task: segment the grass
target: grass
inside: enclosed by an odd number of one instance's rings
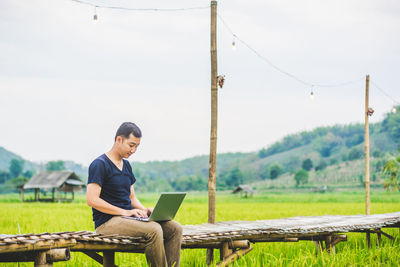
[[[281,192],[257,195],[251,198],[244,199],[225,193],[217,193],[216,221],[273,219],[303,215],[301,216],[335,214],[364,214],[364,193],[355,191],[322,194],[314,193]],[[377,247],[374,243],[370,250],[366,249],[365,234],[352,233],[348,235],[348,241],[337,244],[337,254],[324,253],[316,258],[314,244],[308,241],[293,243],[257,243],[249,254],[237,261],[233,266],[365,266],[398,266],[400,262],[400,243],[397,238],[394,243],[383,237],[383,246]],[[0,233],[9,234],[50,232],[64,231],[93,230],[93,223],[91,219],[91,211],[86,205],[83,195],[78,196],[76,203],[20,203],[18,195],[0,195]],[[190,193],[185,200],[176,218],[181,224],[199,224],[207,221],[207,193]],[[380,213],[395,212],[400,210],[400,193],[388,193],[380,191],[371,193],[371,213]],[[182,266],[205,266],[205,249],[200,249],[182,250]],[[116,264],[120,266],[147,266],[143,254],[118,253],[116,257]],[[73,253],[71,261],[55,263],[54,266],[100,266],[82,253]],[[139,197],[145,205],[153,205],[157,198],[157,194],[144,194]],[[389,228],[387,232],[397,237],[400,231]],[[19,266],[34,266],[32,263],[20,263]],[[8,263],[3,266],[18,266],[16,263]],[[219,258],[217,250],[215,258]]]

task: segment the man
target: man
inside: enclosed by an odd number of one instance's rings
[[[130,164],[127,159],[135,152],[140,143],[142,134],[139,128],[136,124],[130,122],[126,122],[121,125],[117,131],[114,144],[111,150],[95,159],[90,165],[87,190],[87,204],[93,209],[93,220],[95,224],[96,233],[103,234],[115,234],[138,237],[145,237],[148,241],[145,250],[147,262],[151,267],[180,266],[180,254],[182,235],[182,228],[180,224],[174,221],[156,222],[146,222],[123,218],[120,216],[148,217],[151,213],[153,208],[147,208],[142,205],[136,196],[134,189],[134,184],[136,180]]]

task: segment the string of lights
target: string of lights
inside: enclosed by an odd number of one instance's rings
[[[400,105],[400,102],[395,99],[387,93],[379,86],[375,83],[376,82],[371,81],[371,84],[375,86],[374,87],[378,89],[383,94],[388,98],[393,101],[394,105],[397,106],[395,105]],[[396,113],[397,111],[396,107],[393,107],[392,110],[393,113]]]
[[[279,67],[264,56],[246,42],[242,39],[235,33],[233,31],[231,28],[221,16],[222,15],[218,14],[218,17],[227,30],[231,33],[233,37],[232,48],[236,50],[236,39],[240,42],[251,51],[258,57],[269,65],[276,70],[281,73],[295,80],[304,85],[311,87],[311,97],[315,96],[314,95],[313,88],[316,87],[339,87],[352,84],[357,83],[365,79],[363,78],[362,78],[355,80],[338,83],[330,84],[323,84],[313,83],[306,81],[287,71],[286,71]]]
[[[310,96],[312,100],[315,96],[314,91],[314,87],[327,88],[340,87],[357,83],[364,80],[364,77],[359,79],[339,83],[325,84],[313,83],[306,81],[291,73],[279,67],[267,58],[260,53],[245,41],[238,36],[227,23],[220,14],[217,14],[218,18],[233,37],[232,45],[232,49],[236,50],[236,39],[251,51],[259,58],[280,73],[289,77],[306,86],[310,86],[311,90]],[[188,7],[184,8],[132,8],[126,7],[95,4],[86,1],[80,0],[70,0],[80,4],[91,6],[94,8],[93,22],[96,23],[98,22],[97,8],[110,9],[122,10],[131,11],[164,11],[169,12],[195,10],[208,9],[211,7],[209,6]],[[393,101],[395,105],[400,105],[400,103],[384,91],[382,88],[372,81],[370,82],[387,97]]]
[[[82,4],[91,6],[95,8],[112,9],[122,10],[131,11],[172,11],[170,12],[177,11],[185,11],[192,10],[207,9],[211,7],[209,6],[187,7],[188,8],[130,8],[126,7],[114,6],[95,4],[80,0],[71,0],[71,1]]]

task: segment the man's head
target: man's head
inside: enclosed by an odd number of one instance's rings
[[[115,136],[115,143],[114,145],[118,152],[123,158],[127,158],[136,152],[137,147],[139,146],[142,135],[140,128],[135,124],[131,122],[125,122],[121,124],[121,125],[118,129]]]

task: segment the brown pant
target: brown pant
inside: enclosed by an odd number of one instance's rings
[[[145,253],[148,265],[152,267],[179,267],[180,263],[180,255],[182,235],[182,226],[178,223],[174,221],[156,222],[152,221],[148,222],[144,222],[130,219],[122,218],[119,216],[114,216],[113,218],[96,228],[96,233],[107,235],[108,234],[114,234],[137,237],[145,237],[148,241],[145,248]]]

